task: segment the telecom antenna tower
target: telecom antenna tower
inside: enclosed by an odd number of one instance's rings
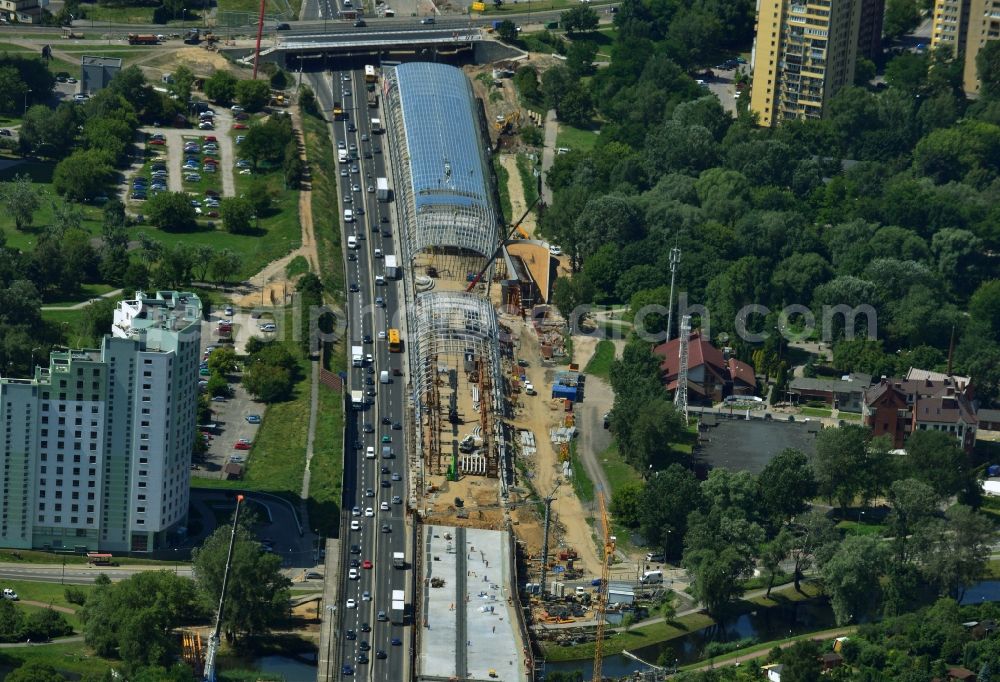
[[[687,395],[688,381],[688,347],[691,329],[690,324],[690,315],[684,315],[681,320],[679,332],[679,364],[677,380],[677,386],[674,396],[674,403],[676,407],[684,413],[685,421],[688,417],[688,399]]]
[[[676,270],[681,258],[681,252],[678,247],[671,248],[669,263],[671,274],[668,309],[668,316],[665,341],[669,341],[671,337],[673,309],[673,302],[675,279]]]

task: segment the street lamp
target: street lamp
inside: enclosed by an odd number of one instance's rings
[[[173,548],[175,567],[175,576],[179,576],[179,556],[178,554],[179,548]]]
[[[24,108],[23,115],[26,115],[27,105],[28,94],[29,94],[33,91],[29,88],[27,88],[24,93]]]

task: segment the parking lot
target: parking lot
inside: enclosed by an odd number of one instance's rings
[[[211,400],[213,415],[211,422],[215,427],[200,429],[211,436],[203,461],[199,461],[195,475],[217,477],[228,461],[246,464],[252,456],[252,446],[260,425],[248,422],[247,417],[251,415],[264,416],[265,405],[252,399],[243,387],[238,372],[228,376],[233,397]],[[247,340],[255,336],[263,339],[272,338],[284,320],[274,320],[270,312],[264,315],[255,310],[226,307],[212,311],[208,320],[202,322],[202,357],[207,360],[206,350],[211,346],[232,345],[238,355],[244,355]],[[219,322],[231,322],[231,334],[226,337],[220,337]],[[234,446],[242,440],[250,441],[251,447],[248,451],[238,449]],[[260,327],[271,328],[275,331],[262,331]]]

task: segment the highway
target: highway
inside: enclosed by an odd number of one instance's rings
[[[403,570],[392,567],[392,552],[406,549],[405,503],[406,483],[403,431],[392,428],[404,422],[406,376],[392,376],[395,369],[405,374],[403,353],[389,353],[386,339],[379,339],[379,332],[398,325],[402,295],[399,281],[388,280],[384,285],[376,285],[375,276],[384,274],[384,260],[375,253],[399,255],[393,237],[398,229],[390,204],[377,202],[374,194],[366,191],[377,177],[385,177],[387,136],[371,134],[370,118],[381,117],[381,109],[368,109],[363,72],[333,70],[331,74],[318,73],[310,76],[323,110],[331,111],[334,99],[342,102],[349,119],[334,122],[335,144],[356,145],[358,159],[350,164],[340,164],[338,170],[348,168],[348,176],[339,175],[339,207],[365,211],[354,223],[344,224],[345,237],[353,233],[358,237],[358,249],[349,252],[345,275],[348,285],[357,284],[359,291],[348,293],[349,346],[360,345],[373,359],[364,368],[349,367],[348,388],[375,391],[373,403],[364,410],[352,410],[348,416],[344,480],[345,527],[356,521],[361,530],[346,530],[340,545],[347,548],[337,607],[341,670],[331,670],[331,679],[348,676],[342,666],[349,665],[358,679],[392,682],[404,679],[404,660],[409,654],[410,629],[391,624],[391,590],[405,589],[412,565]],[[396,455],[393,460],[381,457],[382,446],[389,446]],[[380,383],[380,372],[387,371],[393,383]],[[358,579],[350,579],[346,573],[355,567]],[[374,448],[375,459],[366,458],[367,448]],[[352,507],[357,506],[361,515],[353,516]],[[379,621],[380,610],[390,620]],[[365,560],[373,563],[370,569],[363,568]],[[385,653],[385,659],[376,658],[379,650]],[[392,474],[399,474],[400,481],[392,481]],[[371,343],[362,342],[366,335],[371,337]],[[374,153],[373,145],[381,148],[381,153]],[[352,164],[358,169],[356,173],[349,172]],[[367,149],[372,151],[371,158],[365,158]],[[352,598],[356,606],[347,608]],[[371,648],[363,652],[363,642]],[[349,132],[351,123],[358,129]],[[355,638],[348,639],[350,629]]]

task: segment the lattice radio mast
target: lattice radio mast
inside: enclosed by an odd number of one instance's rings
[[[686,421],[688,417],[688,396],[687,392],[688,384],[688,348],[691,329],[690,324],[690,315],[686,315],[681,318],[679,333],[679,364],[677,380],[677,386],[674,396],[674,403],[677,408],[683,412]]]
[[[668,308],[668,316],[665,341],[669,341],[671,337],[673,309],[673,303],[675,279],[676,270],[681,258],[681,252],[679,248],[675,247],[670,250],[669,264],[671,275]]]

